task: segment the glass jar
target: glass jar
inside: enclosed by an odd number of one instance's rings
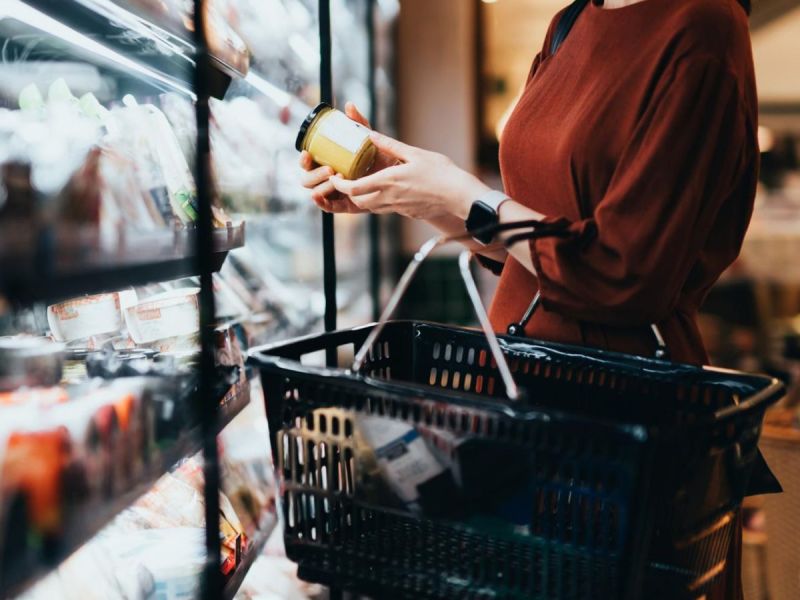
[[[325,103],[321,103],[307,116],[301,127],[296,143],[297,151],[307,150],[318,165],[328,166],[345,179],[358,179],[367,174],[373,165],[377,151],[370,138],[370,129],[354,121],[338,110]]]

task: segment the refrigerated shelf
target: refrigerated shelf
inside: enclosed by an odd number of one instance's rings
[[[156,80],[161,84],[192,95],[196,51],[193,41],[192,33],[181,19],[169,19],[141,10],[135,13],[126,6],[106,0],[14,0],[17,9],[12,8],[11,16],[20,15],[27,24],[44,30],[100,57],[118,69],[129,70],[134,74]],[[245,66],[234,66],[230,60],[212,52],[210,62],[212,69],[213,95],[221,98],[231,79],[244,77],[248,71]]]
[[[225,584],[222,596],[223,600],[233,600],[252,566],[256,560],[262,553],[273,530],[271,527],[269,530],[262,530],[258,531],[248,549],[243,555],[239,564],[234,572]]]
[[[0,293],[15,302],[26,303],[41,300],[55,300],[87,294],[114,291],[129,287],[199,275],[199,268],[195,255],[197,231],[192,229],[129,233],[121,230],[113,245],[103,241],[95,227],[62,227],[33,230],[10,223],[0,226],[0,239],[4,240],[0,248]],[[230,251],[243,246],[245,241],[245,223],[241,223],[214,230],[214,270],[218,272]]]
[[[29,571],[17,575],[12,583],[6,587],[0,587],[0,599],[12,598],[22,593],[42,577],[49,573],[108,524],[115,517],[147,492],[161,476],[167,473],[180,461],[201,451],[202,443],[199,426],[194,426],[180,434],[176,440],[166,448],[161,448],[159,460],[154,461],[146,472],[132,488],[110,500],[90,502],[74,511],[65,527],[61,543],[48,559],[31,564]],[[246,377],[230,387],[220,400],[220,406],[218,416],[218,433],[223,430],[250,402],[250,381],[254,373],[249,367],[245,372]]]

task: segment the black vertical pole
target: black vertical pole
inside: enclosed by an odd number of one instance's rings
[[[381,311],[381,299],[380,295],[381,277],[380,221],[378,214],[370,214],[368,218],[369,250],[369,288],[372,307],[372,318],[375,322],[379,319]],[[369,120],[373,127],[378,127],[378,100],[376,78],[376,40],[375,21],[376,17],[375,0],[366,0],[366,29],[368,37],[368,85],[370,100],[370,111]]]
[[[323,212],[322,216],[324,285],[325,303],[325,313],[324,322],[326,331],[332,331],[336,329],[337,316],[336,281],[335,239],[334,234],[334,214]],[[332,74],[332,41],[330,0],[319,0],[320,69],[320,89],[321,101],[334,105]],[[327,347],[326,352],[326,362],[328,366],[336,366],[338,362],[337,357],[337,351],[335,347]],[[331,585],[329,592],[329,600],[341,600],[342,594],[341,590]]]
[[[337,323],[336,279],[337,275],[336,270],[334,227],[334,215],[329,213],[322,213],[323,268],[325,303],[324,325],[326,331],[332,331],[336,329]],[[332,50],[330,0],[319,0],[320,69],[320,79],[321,101],[333,105],[332,63],[331,58]],[[337,365],[336,348],[327,348],[326,353],[326,361],[329,366]]]
[[[217,449],[218,413],[218,400],[214,394],[215,361],[214,356],[214,336],[215,304],[212,283],[213,261],[212,185],[211,181],[209,127],[210,64],[206,35],[204,0],[194,0],[194,40],[196,50],[194,80],[196,107],[197,138],[195,168],[198,207],[196,260],[200,279],[200,330],[201,334],[200,379],[197,403],[200,419],[204,465],[205,537],[207,562],[204,571],[202,586],[202,596],[208,600],[218,600],[222,593],[222,578],[220,570],[219,505],[220,472]]]

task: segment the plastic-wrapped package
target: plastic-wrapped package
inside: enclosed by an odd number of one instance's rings
[[[277,491],[271,454],[269,448],[269,434],[266,423],[263,392],[259,379],[254,379],[251,384],[251,402],[220,435],[222,467],[222,488],[251,537],[255,536],[256,531],[269,532],[277,523],[276,496]]]
[[[195,186],[190,168],[176,136],[163,112],[152,104],[138,105],[132,96],[126,96],[123,101],[127,109],[131,109],[127,118],[139,124],[148,135],[148,145],[159,161],[173,212],[182,223],[189,223],[197,220],[198,212]]]
[[[26,86],[20,91],[20,111],[0,111],[0,156],[3,178],[11,192],[9,201],[0,207],[0,216],[33,218],[38,212],[47,221],[100,228],[100,241],[109,248],[118,244],[119,229],[150,231],[170,225],[178,218],[179,222],[189,223],[197,217],[196,194],[191,172],[175,135],[163,114],[153,105],[139,105],[128,95],[124,100],[124,106],[108,111],[90,92],[76,99],[63,79],[57,79],[48,86],[47,99],[35,85]],[[215,210],[216,225],[224,225],[228,218]]]
[[[204,506],[202,494],[197,488],[171,473],[160,478],[147,494],[141,498],[127,511],[118,518],[119,526],[129,531],[142,528],[197,527],[202,527],[204,523]]]
[[[193,104],[184,96],[174,93],[166,93],[161,95],[159,105],[169,122],[183,154],[188,164],[193,164],[196,153],[196,129],[195,110]]]
[[[197,597],[202,579],[202,571],[205,565],[205,529],[197,527],[149,529],[104,536],[99,544],[113,557],[115,579],[119,582],[135,582],[139,590],[135,597],[157,600],[192,600]],[[110,597],[132,597],[118,593]]]

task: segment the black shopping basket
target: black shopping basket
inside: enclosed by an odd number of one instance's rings
[[[281,490],[287,555],[298,564],[301,578],[378,598],[572,599],[701,598],[723,571],[736,516],[755,458],[764,410],[784,393],[781,384],[769,378],[508,336],[498,338],[492,333],[469,271],[469,253],[461,254],[461,270],[484,332],[427,323],[387,321],[417,267],[439,242],[426,245],[406,272],[379,324],[314,336],[253,350],[250,360],[260,367]],[[317,367],[302,363],[304,357],[332,349],[349,357],[360,348],[352,369]]]

